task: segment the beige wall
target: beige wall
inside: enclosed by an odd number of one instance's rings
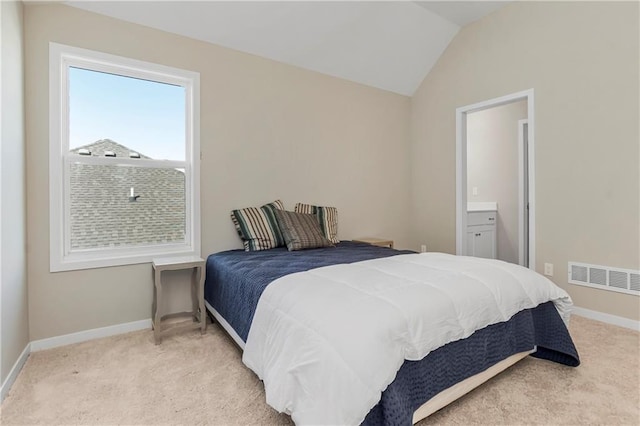
[[[1,198],[0,231],[1,238],[0,257],[1,284],[0,335],[0,383],[4,383],[10,371],[29,341],[27,294],[25,184],[24,86],[23,25],[23,8],[21,2],[5,1],[0,3],[1,27],[1,42],[0,53],[1,74],[0,86],[1,98],[0,102],[1,116],[0,190]]]
[[[568,289],[578,306],[639,320],[638,297],[571,286],[566,283],[566,262],[572,260],[639,269],[639,253],[638,92],[638,4],[536,3],[517,2],[461,30],[412,99],[186,38],[59,5],[28,4],[25,8],[27,155],[27,202],[30,339],[34,340],[94,328],[149,318],[152,290],[149,264],[49,274],[48,269],[48,43],[52,41],[197,71],[201,73],[202,217],[202,255],[240,246],[229,217],[229,209],[282,199],[289,208],[298,201],[338,206],[340,213],[340,239],[371,235],[394,238],[398,247],[416,248],[425,242],[430,250],[455,252],[455,108],[530,88],[536,89],[537,269],[545,262],[555,263],[555,282]]]
[[[527,101],[524,100],[468,114],[467,119],[467,202],[497,202],[498,207],[496,228],[497,236],[497,259],[519,264],[519,173],[518,120],[527,119]],[[473,195],[473,187],[477,187],[477,195]]]
[[[84,330],[150,318],[152,288],[150,264],[49,274],[48,162],[48,45],[51,41],[196,71],[201,76],[201,143],[202,157],[201,188],[202,256],[216,251],[241,247],[228,214],[231,209],[265,203],[280,197],[291,210],[297,201],[336,206],[339,210],[339,238],[347,239],[361,235],[375,235],[394,239],[400,248],[409,245],[409,98],[182,37],[60,5],[28,4],[25,8],[28,217],[29,237],[29,306],[31,339],[35,340]]]
[[[569,291],[577,306],[638,320],[640,320],[639,297],[571,285],[567,283],[567,262],[571,260],[640,270],[639,90],[639,3],[515,2],[460,31],[412,98],[412,198],[415,245],[425,241],[432,250],[455,252],[455,108],[531,88],[535,89],[536,235],[536,270],[541,271],[546,261],[555,264],[554,282]]]

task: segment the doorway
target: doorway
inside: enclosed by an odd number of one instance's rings
[[[534,90],[530,89],[525,91],[458,108],[456,114],[456,251],[457,255],[473,255],[483,257],[495,257],[535,269],[535,221],[534,116]],[[509,140],[498,142],[508,136],[501,135],[499,128],[505,129],[505,124],[496,120],[512,120],[507,123]],[[486,235],[493,236],[493,256],[489,254],[491,238]]]

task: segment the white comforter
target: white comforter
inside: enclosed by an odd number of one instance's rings
[[[495,323],[506,321],[518,312],[552,300],[564,320],[568,321],[571,302],[568,294],[543,276],[522,267],[500,261],[435,253],[401,255],[349,264],[334,265],[282,277],[269,285],[260,298],[245,347],[243,362],[264,381],[267,403],[277,410],[291,415],[296,424],[360,424],[370,410],[381,399],[381,393],[393,380],[404,360],[420,360],[430,352],[450,342],[468,337],[475,331]]]

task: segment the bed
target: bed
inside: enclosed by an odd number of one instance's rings
[[[390,382],[378,396],[378,401],[370,406],[361,424],[372,425],[406,425],[414,423],[436,411],[524,357],[529,355],[571,366],[579,365],[579,357],[565,324],[554,302],[550,301],[517,312],[504,321],[485,326],[460,339],[456,339],[429,351],[426,356],[413,360],[404,360]],[[336,247],[290,252],[283,248],[252,252],[232,250],[214,254],[208,257],[205,290],[205,301],[208,310],[244,351],[261,297],[269,285],[311,271],[324,271],[343,264],[367,264],[374,261],[413,259],[419,255],[412,252],[374,246],[368,244],[342,241]],[[281,411],[288,411],[276,402],[265,381],[268,403]],[[309,417],[291,415],[296,423],[309,423]],[[340,420],[339,423],[354,423]]]

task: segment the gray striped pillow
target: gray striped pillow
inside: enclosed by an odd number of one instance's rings
[[[282,210],[276,210],[275,215],[289,251],[293,251],[312,248],[329,247],[335,245],[323,236],[316,215],[291,212]]]
[[[328,239],[333,243],[336,244],[340,242],[337,236],[338,228],[338,217],[337,208],[311,205],[310,204],[296,203],[294,211],[299,213],[312,214],[316,215],[324,235]]]
[[[270,249],[286,245],[280,229],[275,215],[275,211],[280,210],[284,210],[284,206],[280,199],[259,208],[254,207],[232,210],[231,214],[231,218],[242,241],[245,251],[257,251]]]

